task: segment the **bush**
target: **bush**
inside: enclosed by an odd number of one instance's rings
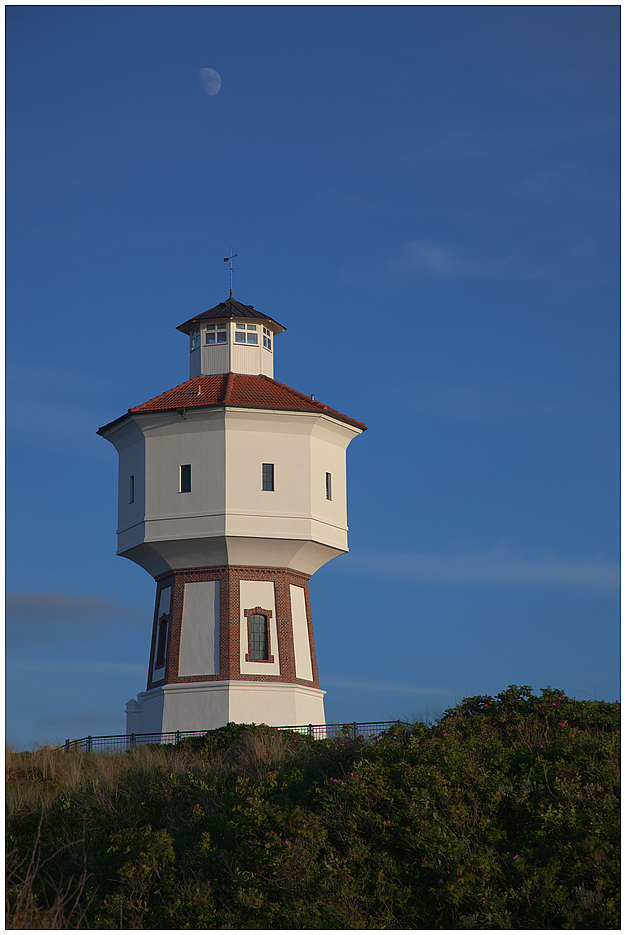
[[[369,743],[362,739],[320,740],[266,726],[230,725],[174,747],[139,748],[125,755],[66,753],[58,750],[8,754],[7,834],[13,869],[8,898],[9,928],[25,928],[44,927],[120,929],[428,928],[607,929],[619,927],[618,856],[619,706],[600,701],[575,701],[549,688],[536,697],[530,688],[513,686],[498,695],[472,697],[446,712],[436,725],[399,726]]]

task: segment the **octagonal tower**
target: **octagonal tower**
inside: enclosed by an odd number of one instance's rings
[[[207,730],[234,721],[287,725],[324,723],[323,692],[319,688],[308,581],[318,568],[347,549],[346,448],[366,426],[273,379],[274,339],[285,330],[276,320],[231,298],[178,327],[190,340],[190,380],[140,405],[97,431],[119,451],[117,553],[139,564],[155,578],[157,586],[147,689],[127,704],[127,732],[136,734],[176,730]]]

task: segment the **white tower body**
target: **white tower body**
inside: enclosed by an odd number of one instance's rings
[[[127,732],[136,734],[180,730],[207,730],[232,721],[288,725],[324,723],[323,693],[319,688],[308,586],[309,576],[333,557],[347,551],[346,448],[366,426],[273,379],[274,336],[285,329],[268,317],[231,299],[179,327],[190,336],[190,380],[141,405],[99,430],[119,452],[118,553],[144,567],[157,581],[157,591],[147,690],[127,704]]]

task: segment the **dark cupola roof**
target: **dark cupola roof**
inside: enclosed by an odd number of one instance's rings
[[[200,322],[210,319],[222,320],[227,319],[261,319],[271,322],[274,326],[272,330],[276,333],[281,333],[287,329],[267,315],[257,310],[251,305],[245,305],[231,298],[177,326],[177,330],[187,334]]]

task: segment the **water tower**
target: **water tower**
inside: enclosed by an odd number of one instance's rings
[[[231,298],[177,326],[189,339],[190,380],[140,405],[98,430],[119,452],[117,553],[143,567],[157,581],[147,689],[127,704],[127,733],[212,729],[233,721],[279,725],[324,724],[323,692],[319,686],[308,584],[310,576],[327,561],[347,551],[346,448],[367,426],[273,379],[275,339],[286,329],[272,318]]]

